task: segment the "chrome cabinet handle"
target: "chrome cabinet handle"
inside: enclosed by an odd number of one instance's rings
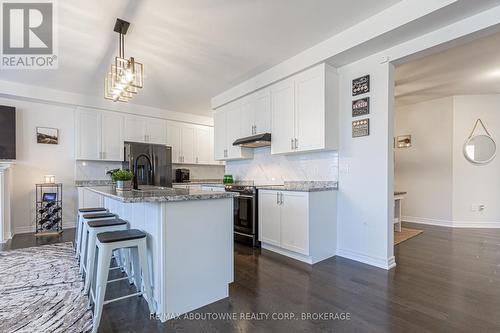
[[[295,149],[294,148],[294,140],[292,137],[291,142],[291,150]]]
[[[294,142],[295,149],[298,149],[298,139],[296,138],[295,137]]]
[[[283,203],[283,194],[284,193],[280,192],[280,205],[284,204]]]
[[[280,203],[279,194],[279,192],[276,192],[277,197],[276,200],[277,205],[281,204]]]

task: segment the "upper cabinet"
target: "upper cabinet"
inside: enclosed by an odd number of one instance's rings
[[[153,118],[131,115],[127,115],[125,121],[125,140],[127,141],[160,144],[166,144],[167,140],[166,121],[162,119]]]
[[[263,89],[249,95],[242,99],[240,122],[240,136],[245,137],[263,133],[270,133],[271,129],[271,106],[270,93],[268,89]]]
[[[76,136],[75,140],[76,146],[76,159],[83,160],[95,160],[118,161],[123,161],[123,134],[124,118],[120,113],[83,108],[77,108],[76,113]]]
[[[253,157],[253,151],[248,149],[232,146],[233,142],[237,139],[263,133],[271,133],[271,154],[284,154],[313,151],[328,150],[334,150],[338,148],[338,121],[339,97],[338,75],[336,69],[323,63],[225,105],[217,108],[214,118],[215,141],[214,152],[216,160],[244,159]]]
[[[215,112],[214,119],[214,155],[216,160],[226,160],[247,159],[253,157],[253,151],[249,149],[237,146],[233,146],[234,141],[242,137],[241,126],[241,121],[242,105],[240,101],[230,103],[220,108]]]
[[[213,152],[213,136],[212,127],[200,125],[189,124],[173,121],[167,121],[167,144],[172,147],[172,163],[199,164],[220,164],[214,160],[212,150]]]
[[[321,64],[282,81],[270,86],[272,123],[272,136],[271,153],[275,154],[338,149],[338,77],[335,69],[327,64]]]

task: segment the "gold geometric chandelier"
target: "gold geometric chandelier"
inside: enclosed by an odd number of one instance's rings
[[[105,76],[105,88],[104,95],[105,99],[109,99],[114,101],[127,102],[131,100],[134,94],[137,94],[138,90],[143,88],[144,78],[144,71],[143,64],[136,61],[133,56],[128,59],[125,58],[125,45],[124,38],[130,24],[129,22],[117,18],[114,29],[115,32],[119,33],[119,56],[115,57],[114,64],[111,65],[111,71]]]

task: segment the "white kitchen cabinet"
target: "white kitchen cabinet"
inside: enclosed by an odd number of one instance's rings
[[[263,133],[269,133],[271,130],[271,117],[270,108],[271,104],[270,97],[270,93],[268,89],[262,89],[242,99],[242,102],[240,118],[240,136],[245,137]]]
[[[286,249],[308,255],[309,253],[309,246],[308,242],[309,238],[308,231],[308,192],[297,192],[285,191],[280,193],[282,197],[281,210],[281,246]]]
[[[323,63],[270,86],[271,102],[272,135],[271,154],[277,154],[338,149],[338,76],[335,68]]]
[[[148,143],[159,144],[166,144],[167,140],[167,124],[165,120],[161,119],[145,117],[133,115],[127,115],[125,121],[125,140],[127,141]]]
[[[272,128],[271,153],[274,154],[288,153],[293,151],[295,125],[294,110],[295,87],[293,77],[280,82],[274,85],[270,88],[271,100]]]
[[[213,136],[212,127],[201,125],[195,125],[172,121],[168,121],[167,126],[167,144],[172,147],[172,159],[173,163],[200,164],[220,164],[214,160],[213,155]]]
[[[167,121],[167,145],[171,147],[172,151],[172,163],[182,163],[181,154],[181,137],[182,125],[177,122]]]
[[[138,116],[131,115],[127,115],[125,119],[125,129],[124,127],[125,135],[125,140],[135,142],[146,142],[146,118]]]
[[[181,127],[181,148],[182,162],[189,164],[196,164],[195,153],[195,128],[190,125],[185,125]]]
[[[291,191],[259,190],[258,196],[259,208],[259,238],[263,248],[312,264],[336,255],[336,191],[303,192]]]
[[[250,149],[232,145],[234,141],[242,137],[241,130],[240,116],[241,114],[241,102],[237,101],[224,106],[220,108],[215,112],[214,119],[214,155],[216,160],[228,160],[247,159],[253,157],[253,151]]]
[[[166,144],[167,140],[167,134],[166,127],[167,129],[167,124],[166,120],[154,118],[147,118],[145,124],[146,128],[145,129],[146,138],[146,142],[156,144]]]
[[[259,240],[264,243],[271,244],[277,246],[281,246],[281,206],[279,205],[280,199],[280,192],[274,191],[259,191],[258,201],[259,205]]]
[[[102,137],[102,159],[112,161],[123,161],[124,157],[124,141],[123,137],[124,119],[122,115],[112,112],[103,112],[101,117]]]
[[[75,138],[76,152],[76,160],[95,160],[118,161],[123,161],[123,134],[124,118],[120,113],[84,108],[77,108],[76,113],[76,134]]]
[[[101,119],[99,111],[91,109],[76,109],[76,159],[83,160],[99,160],[101,157]]]
[[[195,141],[194,145],[195,149],[195,157],[196,163],[201,164],[214,164],[213,153],[212,155],[213,149],[213,145],[212,141],[211,128],[206,126],[197,126],[195,130]]]

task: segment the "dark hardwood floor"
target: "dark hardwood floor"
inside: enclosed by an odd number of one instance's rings
[[[235,280],[230,289],[230,297],[195,311],[193,315],[206,319],[176,319],[164,324],[148,318],[147,306],[142,298],[134,298],[106,305],[99,332],[344,332],[500,332],[500,271],[500,229],[455,229],[431,226],[404,224],[411,227],[424,230],[423,234],[404,242],[396,247],[397,268],[387,271],[338,257],[311,266],[262,250],[255,250],[240,246],[235,247]],[[18,235],[2,248],[9,249],[38,245],[49,242],[72,241],[72,231],[65,231],[63,236],[49,240],[37,240],[31,235]],[[322,314],[349,313],[350,320],[302,320],[301,313]],[[296,318],[279,320],[255,318],[251,320],[240,319],[240,314],[254,314],[285,315],[291,312]],[[124,293],[129,285],[121,284],[109,289],[109,297]],[[239,319],[231,320],[214,319],[215,314],[236,313]]]

